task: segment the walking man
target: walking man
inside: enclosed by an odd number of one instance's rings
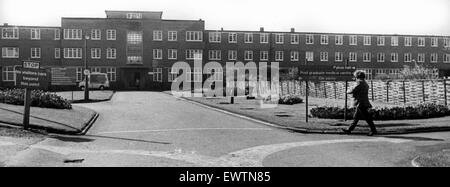
[[[344,133],[349,134],[354,130],[358,123],[360,119],[365,119],[369,126],[371,131],[368,135],[368,136],[372,136],[377,133],[377,131],[371,115],[368,110],[373,107],[371,106],[368,95],[369,90],[369,86],[365,80],[366,76],[365,72],[361,71],[356,71],[354,74],[357,84],[353,89],[348,92],[348,94],[352,94],[353,98],[354,98],[353,105],[355,108],[355,112],[353,117],[354,119],[352,123],[348,129],[342,129]]]

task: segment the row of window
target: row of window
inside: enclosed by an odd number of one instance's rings
[[[117,71],[115,67],[91,67],[91,72],[93,72],[106,73],[108,77],[109,81],[114,82],[117,80]],[[15,73],[14,66],[4,66],[6,67],[2,67],[2,80],[5,81],[15,81]],[[77,67],[76,70],[76,81],[79,82],[83,80],[83,68],[81,67]]]
[[[203,74],[202,69],[200,68],[195,68],[185,73],[185,74],[187,82],[192,82],[190,81],[197,82],[202,82]],[[221,69],[210,69],[207,71],[215,73],[211,73],[211,80],[214,81],[223,81],[223,70]],[[154,68],[153,71],[153,81],[158,82],[162,82],[163,78],[163,68]],[[171,82],[175,80],[178,76],[178,71],[177,73],[174,69],[168,68],[167,67],[168,82]]]
[[[209,43],[222,43],[222,32],[209,32]],[[244,43],[254,43],[254,33],[244,33]],[[285,44],[285,34],[274,34],[276,44]],[[300,44],[300,34],[290,34],[290,44]],[[386,36],[376,36],[376,46],[386,46]],[[259,33],[260,43],[269,43],[269,39],[270,33]],[[330,35],[320,35],[320,45],[328,45],[330,42]],[[344,35],[334,35],[335,42],[334,40],[335,45],[344,45]],[[237,33],[228,33],[228,43],[237,43]],[[314,44],[314,34],[306,34],[305,37],[305,44]],[[358,45],[358,36],[352,34],[349,38],[349,45]],[[417,45],[420,47],[426,47],[426,37],[417,37]],[[368,46],[372,45],[372,36],[363,36],[363,45]],[[430,45],[433,47],[439,47],[438,41],[440,40],[436,37],[430,37]],[[391,36],[391,46],[399,46],[399,36]],[[413,41],[413,37],[404,37],[404,46],[412,46]],[[444,47],[450,47],[450,38],[444,38]]]
[[[418,62],[425,62],[425,53],[419,53],[416,59],[413,58],[412,53],[404,53],[404,62],[412,62],[414,59]],[[209,50],[208,54],[209,60],[222,60],[222,50]],[[202,51],[196,50],[186,50],[186,59],[197,59],[192,55],[197,54],[197,58],[201,58],[202,54]],[[177,56],[178,52],[176,49],[168,49],[168,60],[177,60]],[[153,49],[153,59],[163,59],[163,49]],[[290,61],[299,61],[300,52],[296,51],[290,51]],[[366,52],[362,54],[362,62],[372,62],[372,53]],[[244,60],[248,61],[254,59],[254,51],[244,51]],[[354,52],[350,52],[348,56],[349,62],[358,62],[358,53]],[[228,50],[228,60],[237,60],[237,50]],[[269,51],[260,51],[260,61],[269,61]],[[284,61],[284,51],[275,51],[275,61]],[[335,56],[334,60],[337,62],[342,62],[344,57],[344,52],[335,52]],[[329,56],[328,52],[320,52],[320,61],[325,62],[329,61]],[[305,52],[305,61],[314,61],[314,52]],[[429,58],[431,63],[438,63],[438,53],[432,53]],[[385,62],[385,53],[377,53],[376,56],[377,62]],[[399,62],[399,53],[391,53],[390,62]],[[444,62],[449,63],[450,61],[450,54],[444,54],[443,59]]]
[[[82,57],[82,48],[64,48],[63,55],[64,53],[64,58],[69,59],[81,59]],[[19,48],[15,47],[3,47],[2,50],[2,58],[19,58]],[[109,59],[116,59],[117,55],[117,51],[116,48],[107,48],[106,51],[106,58]],[[41,58],[41,48],[31,48],[30,58],[33,59],[37,59]],[[101,59],[101,52],[102,52],[101,48],[91,48],[91,58],[94,59]],[[55,48],[54,51],[54,58],[56,59],[60,59],[61,57],[61,49],[59,48]]]

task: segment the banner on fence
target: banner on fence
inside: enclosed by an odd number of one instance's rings
[[[349,81],[353,80],[353,74],[356,70],[356,67],[352,66],[328,65],[305,65],[299,67],[299,75],[300,79],[304,80],[317,81]]]

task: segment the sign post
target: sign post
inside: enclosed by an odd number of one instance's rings
[[[17,87],[25,89],[24,102],[24,106],[23,125],[24,129],[29,129],[30,114],[31,96],[32,89],[44,89],[48,87],[48,79],[49,75],[45,69],[40,69],[40,63],[32,61],[23,61],[23,66],[18,68],[16,78],[16,85]]]
[[[300,79],[305,80],[306,84],[306,90],[305,94],[306,98],[305,100],[306,108],[306,121],[308,124],[309,118],[308,114],[309,112],[308,104],[309,100],[309,81],[315,81],[317,82],[322,81],[346,81],[346,91],[347,93],[348,82],[349,81],[353,80],[353,74],[356,70],[356,67],[350,66],[344,65],[346,66],[338,65],[333,66],[327,65],[305,65],[303,66],[299,66],[299,75]],[[347,104],[347,94],[345,92],[346,100],[346,106]],[[345,115],[346,120],[346,114]]]

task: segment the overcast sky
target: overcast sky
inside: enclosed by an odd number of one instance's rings
[[[8,23],[12,25],[29,25],[60,26],[60,17],[105,17],[104,10],[125,10],[164,11],[163,19],[202,19],[206,21],[206,29],[218,29],[222,28],[236,30],[258,30],[263,26],[268,31],[287,31],[295,27],[297,31],[316,32],[340,32],[386,34],[419,34],[450,35],[450,0],[0,0],[0,23]]]

